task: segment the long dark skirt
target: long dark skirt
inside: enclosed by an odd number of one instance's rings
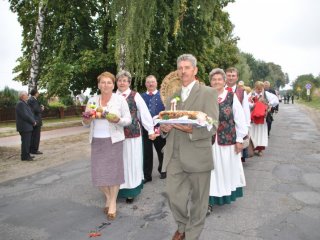
[[[91,146],[91,167],[92,179],[93,185],[98,187],[102,186],[106,186],[119,185],[124,183],[124,177],[123,154],[123,141],[112,144],[111,138],[93,138]]]

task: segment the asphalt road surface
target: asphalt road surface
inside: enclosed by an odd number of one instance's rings
[[[206,220],[205,228],[200,239],[205,240],[231,239],[248,240],[259,239],[320,240],[320,133],[315,124],[307,113],[300,107],[296,105],[281,104],[279,113],[275,117],[268,147],[263,157],[255,157],[248,159],[244,166],[247,184],[244,190],[244,197],[229,205],[221,206],[215,206],[213,212]],[[0,185],[0,239],[7,240],[74,240],[89,239],[88,233],[107,220],[102,211],[104,204],[103,195],[91,184],[89,159],[76,159],[68,163],[27,177],[5,182]],[[153,181],[146,184],[141,195],[129,206],[122,198],[118,202],[118,218],[100,232],[103,235],[94,239],[115,240],[170,240],[176,228],[163,191],[166,180],[160,180],[154,169]]]

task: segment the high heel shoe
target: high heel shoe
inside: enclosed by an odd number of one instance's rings
[[[108,220],[112,221],[116,219],[116,212],[114,213],[109,213],[107,214],[107,218]]]

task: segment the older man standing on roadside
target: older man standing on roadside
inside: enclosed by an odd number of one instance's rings
[[[28,98],[28,94],[26,91],[23,91],[19,92],[19,102],[17,103],[15,111],[16,115],[16,128],[19,133],[21,137],[21,160],[24,161],[29,161],[33,160],[33,158],[30,154],[30,146],[33,127],[37,125],[37,123],[34,117],[34,115],[30,107],[27,102]]]
[[[166,144],[164,152],[163,172],[167,172],[166,190],[169,202],[170,209],[177,224],[178,228],[171,240],[194,240],[198,239],[204,226],[207,209],[208,201],[210,178],[210,174],[213,167],[213,160],[211,139],[216,130],[216,126],[213,126],[210,131],[205,127],[199,128],[192,125],[170,124],[163,124],[161,127],[162,134],[166,139]],[[199,84],[195,77],[198,71],[196,58],[190,54],[182,54],[177,60],[178,74],[181,80],[182,85],[182,89],[178,90],[175,95],[179,94],[182,100],[177,103],[177,110],[200,111],[205,113],[214,120],[218,120],[219,111],[217,97],[217,93],[214,89]],[[170,99],[166,105],[166,109],[170,110]]]

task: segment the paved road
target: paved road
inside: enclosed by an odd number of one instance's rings
[[[268,148],[263,157],[255,157],[250,159],[244,164],[247,183],[243,197],[230,205],[213,208],[214,212],[207,219],[201,240],[224,239],[251,240],[255,239],[296,240],[320,240],[320,133],[308,115],[296,105],[282,105],[279,113],[275,118]],[[90,175],[90,167],[88,159],[76,159],[68,164],[49,169],[31,176],[0,184],[0,233],[1,239],[28,240],[65,240],[75,240],[88,239],[88,232],[106,220],[102,212],[103,202],[102,194],[96,189],[91,186]],[[118,218],[103,230],[100,239],[113,240],[165,240],[170,239],[176,228],[163,193],[164,182],[155,175],[153,182],[146,184],[142,194],[132,205],[127,205],[123,200],[119,200]]]

